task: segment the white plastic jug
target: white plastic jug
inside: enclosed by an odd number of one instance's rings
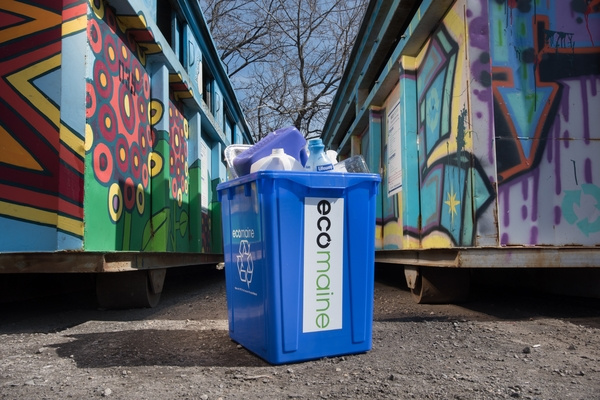
[[[274,170],[297,171],[303,171],[304,169],[301,163],[291,156],[285,153],[283,148],[272,149],[271,155],[260,159],[251,165],[250,173],[252,173],[261,170]]]

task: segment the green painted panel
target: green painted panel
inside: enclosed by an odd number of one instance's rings
[[[88,25],[88,56],[91,71],[86,84],[86,142],[84,200],[84,246],[86,250],[139,250],[143,249],[142,230],[150,218],[149,195],[149,162],[151,151],[151,134],[148,110],[150,99],[150,79],[143,63],[137,56],[141,50],[117,27],[116,18],[111,8],[105,7],[103,13],[91,13]]]
[[[154,129],[152,164],[152,205],[153,215],[149,226],[145,228],[148,233],[148,247],[144,250],[188,252],[190,248],[189,235],[189,208],[190,196],[189,192],[188,147],[189,133],[188,124],[181,111],[181,106],[169,100],[168,116],[168,130]],[[163,108],[156,106],[155,119],[160,120],[167,117],[158,115]]]

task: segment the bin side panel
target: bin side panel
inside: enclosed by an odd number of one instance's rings
[[[222,218],[223,244],[224,253],[223,253],[225,268],[225,277],[228,317],[228,323],[230,336],[234,334],[235,328],[234,320],[235,320],[233,301],[230,297],[230,294],[233,290],[233,279],[230,278],[235,260],[233,258],[234,254],[232,250],[232,243],[233,239],[231,233],[232,232],[231,225],[232,216],[231,207],[231,199],[228,198],[230,191],[235,190],[230,188],[219,191],[218,196],[221,203]]]
[[[221,196],[223,215],[222,221],[224,236],[223,240],[226,276],[227,298],[230,321],[230,334],[231,338],[257,354],[265,356],[267,348],[267,337],[265,304],[267,297],[266,285],[270,267],[267,262],[265,240],[270,240],[268,235],[263,235],[261,208],[255,182],[232,187],[224,191]],[[250,191],[247,187],[253,187]]]
[[[370,349],[372,331],[373,305],[374,243],[374,225],[369,223],[375,219],[376,184],[372,182],[366,182],[352,189],[347,196],[346,220],[347,226],[345,230],[347,237],[346,242],[346,255],[344,272],[348,275],[349,289],[349,305],[352,343],[355,344],[367,342]]]
[[[297,351],[299,347],[299,338],[302,328],[301,324],[302,310],[302,269],[298,265],[303,265],[304,211],[303,207],[304,195],[304,187],[296,185],[289,181],[283,180],[277,183],[276,201],[278,206],[274,216],[277,222],[273,227],[276,233],[277,246],[273,249],[275,258],[282,268],[276,268],[281,276],[277,280],[277,271],[275,271],[275,283],[280,285],[272,299],[281,299],[281,310],[276,305],[274,318],[282,321],[282,352],[287,353]]]

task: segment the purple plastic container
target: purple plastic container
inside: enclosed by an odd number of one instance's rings
[[[305,148],[306,144],[306,139],[295,127],[291,126],[290,127],[282,128],[272,132],[253,146],[236,156],[232,162],[238,176],[246,175],[250,173],[250,169],[252,164],[262,158],[271,155],[273,148],[283,148],[285,153],[293,157],[297,160],[304,166],[307,160],[307,156]]]

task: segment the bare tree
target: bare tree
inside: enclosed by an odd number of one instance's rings
[[[218,46],[249,123],[258,139],[275,129],[293,124],[308,137],[319,136],[351,51],[354,39],[369,0],[200,0],[214,39]]]
[[[231,78],[254,63],[266,60],[272,52],[277,51],[279,44],[272,32],[274,25],[273,19],[276,14],[277,7],[281,6],[280,1],[276,0],[202,0],[201,4],[205,13],[210,31],[221,52],[221,58],[228,69],[228,73]]]

